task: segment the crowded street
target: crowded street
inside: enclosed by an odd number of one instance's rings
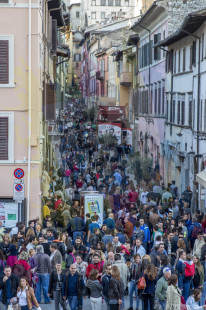
[[[206,90],[206,0],[200,0],[30,0],[0,0],[0,310],[206,310]]]

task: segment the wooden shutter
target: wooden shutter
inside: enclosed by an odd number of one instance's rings
[[[52,20],[52,51],[53,55],[55,55],[56,57],[57,53],[57,20]]]
[[[0,0],[0,3],[9,3],[9,1],[7,0]]]
[[[8,117],[0,117],[0,160],[8,160]]]
[[[0,84],[8,84],[9,82],[9,41],[7,40],[0,40]]]
[[[55,85],[52,83],[48,84],[46,84],[46,120],[55,120],[56,118],[56,92]]]

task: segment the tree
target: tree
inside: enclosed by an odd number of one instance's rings
[[[89,117],[90,120],[93,121],[94,121],[96,114],[95,108],[93,106],[89,111],[88,113]]]
[[[152,159],[148,157],[141,157],[138,151],[130,158],[130,172],[134,174],[137,181],[144,180],[147,182],[151,179],[152,167],[152,163],[153,165]]]
[[[103,135],[98,137],[98,139],[99,143],[107,146],[114,146],[117,142],[117,138],[111,134],[105,134]]]

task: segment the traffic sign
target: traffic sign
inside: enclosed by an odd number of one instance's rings
[[[13,188],[13,199],[18,202],[20,202],[24,200],[24,190],[25,186],[22,182],[21,185],[19,182],[18,184],[14,183]]]
[[[17,184],[23,184],[24,183],[24,179],[14,179],[14,183]]]
[[[14,177],[18,179],[22,179],[24,176],[24,170],[20,168],[18,168],[14,170]]]

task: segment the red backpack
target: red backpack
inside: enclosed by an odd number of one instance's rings
[[[194,262],[192,261],[186,261],[185,263],[184,261],[185,267],[185,277],[191,277],[195,275],[195,269]]]

